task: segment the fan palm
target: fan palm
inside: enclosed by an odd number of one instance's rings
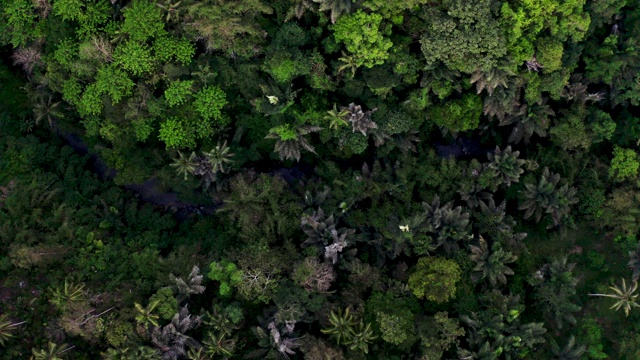
[[[622,286],[619,287],[614,285],[614,286],[609,287],[613,293],[611,294],[588,294],[591,296],[609,297],[610,298],[616,299],[616,302],[609,308],[617,310],[623,308],[627,317],[630,311],[634,307],[640,307],[640,306],[636,301],[638,294],[634,294],[638,287],[638,283],[634,280],[633,284],[628,288],[625,281],[623,277],[622,282]]]

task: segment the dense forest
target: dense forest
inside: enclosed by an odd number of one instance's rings
[[[640,2],[633,0],[0,0],[0,359],[111,359],[115,360],[290,359],[320,360],[359,359],[640,359],[640,245]]]

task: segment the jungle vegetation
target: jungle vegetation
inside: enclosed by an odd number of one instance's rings
[[[121,360],[284,359],[479,359],[640,359],[640,314],[637,282],[640,276],[640,1],[620,0],[4,0],[0,2],[0,359],[117,359]]]

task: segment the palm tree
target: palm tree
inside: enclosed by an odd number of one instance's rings
[[[64,285],[62,289],[55,287],[50,290],[52,298],[49,301],[55,305],[59,310],[64,311],[75,304],[84,300],[85,296],[84,285],[77,285],[69,282],[65,279]]]
[[[126,358],[128,360],[160,360],[161,357],[157,350],[154,349],[147,346],[139,346],[133,353]]]
[[[486,181],[482,180],[487,178],[488,171],[486,166],[474,160],[470,162],[470,163],[468,168],[463,171],[463,180],[459,185],[460,187],[458,191],[462,200],[466,202],[467,207],[473,209],[479,206],[483,200],[487,201],[492,198],[492,194],[488,191]]]
[[[186,356],[186,345],[193,348],[201,346],[192,338],[185,334],[189,331],[200,325],[201,321],[201,316],[194,318],[189,313],[187,307],[182,307],[169,324],[161,328],[156,326],[153,330],[151,337],[152,342],[163,354],[163,359],[175,359]]]
[[[167,22],[172,21],[177,22],[179,18],[180,12],[180,5],[183,0],[173,1],[175,0],[165,0],[161,3],[157,2],[156,5],[166,13],[165,21]]]
[[[371,120],[371,115],[378,109],[374,108],[373,110],[363,111],[362,106],[351,103],[346,107],[342,107],[341,110],[348,111],[348,115],[347,120],[352,124],[352,130],[355,134],[356,131],[362,133],[365,137],[370,129],[377,129],[377,124]]]
[[[309,142],[305,135],[322,130],[320,127],[307,125],[301,126],[293,129],[288,125],[271,128],[265,139],[275,139],[276,142],[274,150],[279,156],[280,160],[293,159],[299,162],[301,155],[301,149],[304,149],[313,153],[316,154],[314,147]]]
[[[70,347],[66,344],[58,345],[52,342],[49,342],[47,348],[48,349],[41,349],[37,350],[32,348],[32,360],[62,360],[62,354],[72,349],[74,347]]]
[[[9,340],[13,336],[12,332],[14,328],[27,322],[13,323],[11,322],[6,314],[2,314],[4,315],[0,315],[0,346],[5,346],[5,342]]]
[[[204,349],[203,347],[204,354],[206,354],[210,360],[212,358],[219,355],[226,356],[231,356],[235,347],[235,339],[231,339],[225,338],[225,334],[224,332],[217,334],[212,332],[208,332],[206,337],[203,341]]]
[[[526,183],[524,192],[525,200],[520,204],[519,209],[525,210],[524,218],[527,219],[534,215],[536,222],[539,222],[544,213],[550,214],[553,221],[547,228],[560,225],[563,220],[569,215],[570,206],[578,202],[576,189],[565,184],[559,187],[560,175],[551,172],[545,166],[540,181],[536,184]]]
[[[567,257],[555,259],[549,264],[545,264],[539,271],[535,273],[531,283],[537,286],[535,297],[539,305],[541,305],[546,316],[553,318],[559,330],[563,327],[563,322],[567,321],[572,324],[576,324],[576,319],[573,314],[581,309],[579,305],[572,303],[571,299],[576,293],[576,288],[578,280],[573,277],[572,273],[575,263],[567,263]]]
[[[480,233],[488,233],[495,237],[499,235],[512,232],[515,222],[511,216],[506,214],[506,200],[504,200],[497,206],[493,197],[489,197],[486,201],[479,201],[479,207],[480,211],[477,215],[476,223],[473,225],[478,227]]]
[[[353,4],[353,0],[312,0],[315,2],[320,4],[319,11],[330,11],[331,22],[335,23],[340,16],[347,13],[351,12]]]
[[[215,304],[212,312],[206,312],[206,317],[203,323],[210,326],[215,330],[219,332],[221,337],[222,336],[230,335],[235,328],[236,328],[229,318],[227,314],[223,313],[219,305]]]
[[[444,246],[445,251],[450,252],[458,249],[458,242],[466,237],[468,233],[468,226],[470,222],[470,217],[469,213],[463,211],[461,206],[454,207],[452,201],[440,207],[440,198],[436,195],[431,204],[424,202],[422,203],[426,220],[424,224],[426,231],[434,235],[437,246]]]
[[[142,305],[138,303],[134,303],[137,313],[135,317],[137,323],[145,329],[149,329],[152,326],[158,326],[159,315],[153,314],[154,309],[160,304],[160,299],[150,303],[146,307],[142,307]]]
[[[552,351],[554,355],[554,359],[559,360],[578,360],[582,358],[582,354],[586,351],[586,347],[584,345],[580,345],[576,346],[575,337],[571,335],[566,345],[562,349],[553,338],[551,342]]]
[[[293,6],[288,12],[285,18],[285,21],[288,21],[295,16],[297,19],[301,19],[304,14],[307,10],[314,10],[314,0],[295,0],[295,4]]]
[[[518,182],[520,176],[524,171],[522,168],[526,161],[522,159],[518,159],[520,152],[518,151],[512,151],[511,145],[503,150],[501,150],[496,146],[494,154],[489,153],[488,156],[489,161],[488,168],[494,171],[497,177],[502,178],[502,182],[509,186],[510,186],[512,182]]]
[[[520,95],[520,89],[516,87],[510,89],[501,87],[495,89],[492,95],[484,98],[483,109],[484,114],[490,117],[495,117],[500,121],[499,125],[506,121],[510,121],[516,114],[520,114],[524,109],[520,105],[519,101]]]
[[[472,255],[470,257],[476,264],[472,276],[473,281],[476,282],[482,279],[488,279],[492,287],[495,287],[498,283],[505,284],[507,283],[506,275],[514,275],[514,271],[505,265],[516,261],[517,257],[511,253],[503,250],[499,242],[494,242],[490,251],[487,243],[481,235],[479,246],[471,246]]]
[[[187,180],[189,174],[193,174],[198,164],[196,161],[196,155],[194,151],[186,158],[179,150],[178,152],[179,157],[174,159],[174,162],[170,166],[176,168],[176,172],[180,175],[184,175],[184,180]]]
[[[178,294],[178,300],[181,301],[186,299],[194,294],[202,294],[206,288],[202,285],[203,275],[200,274],[200,270],[198,266],[194,265],[186,281],[181,278],[176,277],[172,274],[170,274],[170,279],[174,282],[177,289]]]
[[[514,76],[513,72],[509,70],[502,70],[497,68],[493,68],[486,72],[479,70],[473,73],[470,80],[471,84],[476,84],[477,94],[480,94],[483,90],[487,90],[490,96],[492,95],[494,90],[499,87],[508,88],[507,81],[509,76]]]
[[[358,62],[359,62],[357,55],[353,54],[347,54],[342,50],[342,56],[338,60],[343,63],[343,64],[338,67],[338,73],[341,73],[346,70],[351,70],[351,78],[354,77],[359,66]]]
[[[352,350],[360,350],[366,354],[368,353],[368,344],[377,338],[374,334],[370,323],[368,323],[365,326],[361,320],[360,323],[356,326],[351,329],[348,340],[344,343]]]
[[[331,326],[325,329],[321,329],[321,333],[328,334],[334,338],[338,344],[346,344],[352,339],[351,335],[357,322],[353,316],[350,312],[350,308],[346,308],[343,312],[340,308],[335,312],[332,311],[329,320]]]
[[[344,125],[348,125],[348,122],[344,119],[349,116],[350,112],[346,109],[342,108],[338,110],[336,105],[334,102],[333,109],[327,112],[328,115],[323,118],[329,121],[329,129],[337,129]]]
[[[311,215],[305,215],[301,217],[301,228],[308,238],[301,244],[301,248],[311,247],[315,247],[321,254],[324,250],[325,259],[331,259],[334,263],[337,262],[337,253],[341,251],[343,246],[346,246],[347,239],[355,233],[354,229],[337,228],[333,215],[326,217],[322,209],[320,208]]]
[[[60,101],[56,102],[53,101],[53,96],[49,95],[46,99],[46,95],[40,94],[35,99],[33,107],[33,110],[36,124],[39,125],[42,120],[46,118],[50,127],[54,127],[54,120],[64,117],[64,113],[62,113],[58,107],[60,105]]]
[[[504,126],[514,124],[514,126],[508,140],[511,143],[518,143],[522,141],[526,144],[528,144],[532,135],[536,134],[541,137],[547,136],[547,130],[550,124],[550,117],[555,114],[553,110],[544,101],[540,104],[535,104],[528,108],[527,105],[523,105],[512,115],[501,120],[498,126]]]
[[[145,346],[139,346],[138,348],[132,351],[128,348],[116,349],[111,348],[107,350],[107,353],[101,353],[103,360],[160,360],[161,357],[158,351],[152,348]]]
[[[612,294],[588,294],[591,296],[609,297],[617,300],[611,307],[611,309],[620,310],[618,309],[623,308],[627,317],[630,311],[634,307],[640,307],[640,306],[636,301],[638,294],[634,294],[638,287],[638,284],[635,280],[631,286],[628,289],[626,283],[623,277],[622,282],[622,286],[620,287],[614,285],[609,287],[613,292]]]
[[[229,152],[230,149],[227,145],[227,140],[222,144],[218,143],[212,150],[208,152],[203,154],[205,159],[210,163],[211,171],[215,173],[219,172],[224,173],[226,172],[224,168],[225,163],[229,163],[233,162],[230,158],[235,155]]]

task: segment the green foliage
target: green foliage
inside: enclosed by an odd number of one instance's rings
[[[84,2],[79,0],[58,0],[53,3],[52,9],[54,14],[62,17],[63,20],[78,20],[83,14],[83,9]]]
[[[97,73],[95,86],[97,91],[102,94],[109,94],[114,104],[117,103],[125,97],[130,95],[135,84],[128,76],[125,72],[112,65],[100,68]],[[73,93],[73,89],[69,90]]]
[[[483,0],[470,2],[463,0],[452,0],[445,3],[441,8],[431,7],[425,7],[421,15],[426,23],[420,39],[421,49],[428,65],[436,64],[440,60],[450,69],[454,69],[467,73],[471,73],[477,70],[486,71],[496,67],[498,60],[506,54],[503,33],[498,21],[491,12],[491,0]]]
[[[179,80],[171,82],[167,88],[164,93],[165,98],[171,107],[184,104],[187,99],[192,93],[193,85],[194,81],[181,81]]]
[[[383,64],[385,60],[389,58],[388,50],[393,46],[392,41],[383,36],[389,34],[385,28],[381,28],[382,16],[375,13],[368,14],[359,10],[356,13],[340,17],[333,27],[334,37],[338,43],[344,43],[346,48],[354,59],[356,67],[364,66],[370,68],[374,66]]]
[[[452,132],[466,131],[475,129],[479,126],[480,117],[482,113],[482,101],[477,95],[471,94],[466,94],[461,99],[448,101],[442,106],[432,108],[429,112],[429,119],[439,126],[443,127]]]
[[[220,282],[219,293],[222,296],[229,296],[234,288],[235,287],[242,282],[243,272],[237,268],[237,266],[233,263],[224,260],[220,262],[212,262],[210,265],[210,270],[207,275],[209,279]]]
[[[591,318],[586,318],[583,322],[580,327],[580,334],[579,338],[581,339],[583,344],[587,346],[587,355],[589,359],[607,359],[608,357],[606,353],[604,353],[604,347],[602,343],[602,329],[595,319]]]
[[[635,178],[637,175],[640,164],[637,153],[632,149],[625,149],[614,145],[613,158],[611,161],[611,166],[609,169],[609,177],[619,182]]]
[[[558,70],[562,67],[562,61],[563,49],[562,42],[555,40],[551,38],[539,38],[537,46],[536,57],[537,61],[541,64],[545,73],[549,73]]]
[[[193,104],[195,109],[207,122],[212,121],[217,124],[222,126],[226,125],[226,120],[222,116],[221,109],[227,104],[226,95],[223,90],[216,86],[208,86],[201,89],[194,95],[194,100]]]
[[[439,0],[160,0],[0,0],[0,42],[4,47],[0,75],[0,298],[5,311],[0,317],[0,359],[47,358],[119,359],[204,358],[421,359],[637,358],[636,284],[639,274],[640,191],[637,182],[640,121],[632,116],[640,100],[640,14],[638,2],[621,0]],[[613,278],[630,278],[635,282],[619,284],[586,303],[586,295]],[[193,264],[209,264],[207,285]],[[559,253],[580,260],[575,268],[565,257],[541,263]],[[68,349],[46,344],[64,339],[74,342]],[[250,329],[257,329],[258,341],[246,340]],[[609,308],[629,311],[631,322]]]
[[[164,35],[164,24],[161,18],[161,9],[154,4],[156,3],[146,0],[133,0],[129,5],[122,10],[124,21],[122,25],[122,32],[127,33],[133,43],[139,42],[143,42],[151,38]]]
[[[8,0],[2,4],[0,16],[0,40],[2,44],[10,44],[16,47],[24,46],[29,42],[34,40],[42,35],[42,22],[38,22],[38,17],[36,13],[34,3],[28,0]]]
[[[219,0],[208,0],[187,5],[184,22],[192,25],[184,27],[184,31],[193,39],[201,39],[208,51],[220,50],[228,54],[237,54],[248,57],[253,56],[258,52],[255,45],[263,43],[264,33],[258,20],[264,14],[271,14],[273,10],[260,0],[233,1]]]
[[[441,358],[444,352],[452,345],[458,342],[457,338],[465,335],[465,330],[461,327],[456,319],[449,317],[447,312],[438,312],[432,317],[419,321],[417,325],[422,345],[424,349],[424,355],[428,358]]]
[[[433,258],[423,257],[418,260],[416,268],[409,278],[408,284],[415,296],[439,303],[448,301],[450,299],[455,297],[456,289],[456,284],[460,279],[462,272],[459,266],[455,261],[437,257]]]
[[[187,125],[184,120],[182,120],[176,117],[172,117],[165,120],[161,125],[159,131],[159,139],[164,142],[167,148],[191,148],[195,147],[195,143],[194,134],[191,134]]]
[[[561,43],[570,38],[574,41],[582,40],[590,23],[590,17],[583,9],[585,0],[573,0],[562,3],[554,0],[542,0],[538,1],[518,0],[518,1],[502,3],[501,11],[501,22],[505,32],[509,53],[518,64],[531,59],[534,55],[534,45],[539,34],[547,31]],[[546,44],[542,48],[538,47],[538,52],[544,52]]]
[[[295,78],[300,76],[309,74],[310,70],[310,65],[302,54],[298,54],[295,56],[288,52],[276,52],[266,59],[263,66],[264,71],[270,74],[276,82],[283,84],[288,84]]]
[[[168,36],[161,36],[156,38],[153,44],[153,51],[158,61],[164,62],[175,61],[183,65],[187,65],[191,62],[195,52],[195,46],[189,41],[185,39],[179,39]]]
[[[114,53],[114,63],[120,66],[135,76],[141,76],[147,74],[152,71],[155,66],[155,60],[148,46],[141,42],[130,40],[117,47]]]
[[[170,287],[163,287],[150,297],[149,302],[151,304],[155,304],[154,308],[156,313],[164,320],[171,320],[176,313],[178,313],[178,302],[173,293]]]

